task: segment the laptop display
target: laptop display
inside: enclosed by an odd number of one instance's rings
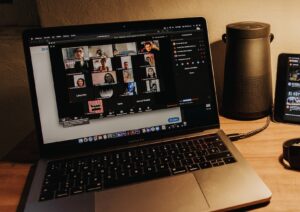
[[[62,143],[70,145],[108,145],[131,141],[137,141],[149,137],[162,136],[219,125],[216,106],[212,71],[205,22],[201,19],[184,19],[176,22],[168,21],[151,22],[151,24],[137,22],[96,27],[73,27],[44,31],[39,34],[35,31],[33,35],[27,34],[27,39],[29,45],[32,69],[38,107],[43,143],[47,145]]]

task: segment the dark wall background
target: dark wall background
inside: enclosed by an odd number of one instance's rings
[[[13,3],[2,3],[0,0],[0,12],[1,16],[0,21],[0,50],[1,54],[0,59],[0,78],[1,80],[0,87],[0,158],[1,158],[34,130],[34,126],[27,79],[27,75],[25,65],[22,40],[21,36],[24,29],[31,27],[37,27],[39,24],[39,20],[35,0],[14,0]]]
[[[38,14],[35,0],[16,0],[8,1],[4,0],[6,1],[0,1],[0,11],[1,17],[0,22],[0,26],[21,26],[38,25],[39,23]],[[13,2],[11,3],[5,3],[7,2]]]

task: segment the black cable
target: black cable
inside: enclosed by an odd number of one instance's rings
[[[255,130],[250,131],[246,133],[234,133],[226,135],[230,138],[231,141],[235,141],[247,138],[255,135],[261,132],[267,128],[269,126],[270,122],[270,117],[268,116],[266,120],[266,121],[265,125],[260,128],[259,128]]]

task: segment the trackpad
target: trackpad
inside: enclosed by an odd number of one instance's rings
[[[202,192],[193,174],[186,174],[173,177],[165,178],[132,185],[113,189],[102,192],[95,192],[95,211],[109,212],[114,211],[148,212],[159,211],[178,211],[187,212],[208,210],[208,205]]]

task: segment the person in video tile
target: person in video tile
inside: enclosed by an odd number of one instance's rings
[[[155,66],[155,63],[154,54],[149,53],[144,55],[145,61],[146,64],[151,66]]]
[[[108,72],[109,71],[109,67],[107,66],[106,65],[106,60],[108,59],[104,58],[101,58],[101,62],[100,60],[101,65],[99,66],[98,71],[103,72]]]
[[[136,84],[135,82],[131,82],[125,85],[125,90],[123,94],[121,95],[124,96],[128,96],[137,95]]]
[[[150,85],[150,91],[153,92],[158,92],[158,87],[156,83],[156,82],[152,83]]]
[[[113,51],[113,56],[118,56],[119,54],[119,53],[118,49],[114,48]]]
[[[143,53],[154,53],[154,54],[158,52],[159,50],[159,49],[154,43],[150,41],[146,41],[145,43],[144,41],[144,48],[140,51]]]
[[[98,86],[103,85],[107,85],[116,84],[117,82],[116,72],[115,71],[112,71],[108,72],[103,72],[101,73],[97,72],[92,73],[92,79],[93,85]]]
[[[110,73],[106,73],[104,76],[104,83],[109,84],[114,84],[115,82],[113,75]]]
[[[83,78],[78,78],[80,79],[77,79],[76,85],[78,85],[76,86],[80,88],[85,87],[85,80]]]
[[[85,75],[83,74],[75,74],[77,75],[73,75],[74,87],[79,88],[87,87],[86,86],[85,79]]]
[[[132,70],[126,69],[127,70],[123,70],[123,77],[124,83],[134,82],[132,81],[134,81],[133,76]]]
[[[113,50],[113,55],[116,56],[126,56],[135,55],[137,54],[136,47],[136,43],[134,42],[130,42],[132,43],[120,43],[114,44],[112,48]]]
[[[132,68],[132,64],[131,57],[129,56],[124,56],[126,57],[121,57],[122,69],[127,70],[131,69]]]
[[[156,74],[155,69],[154,67],[150,67],[146,68],[146,70],[147,78],[156,78]]]
[[[147,92],[150,93],[160,92],[159,80],[157,79],[153,79],[151,80],[147,80],[146,82]]]
[[[128,70],[129,69],[129,65],[127,61],[126,60],[123,64],[123,68],[124,70]]]
[[[101,57],[101,58],[103,57],[107,57],[107,55],[105,54],[106,53],[101,50],[103,49],[98,49],[96,52],[96,57]]]
[[[75,64],[75,69],[78,70],[88,70],[89,66],[87,61],[84,60],[84,49],[82,47],[78,47],[74,49],[73,54],[74,52],[74,57],[76,61]]]

